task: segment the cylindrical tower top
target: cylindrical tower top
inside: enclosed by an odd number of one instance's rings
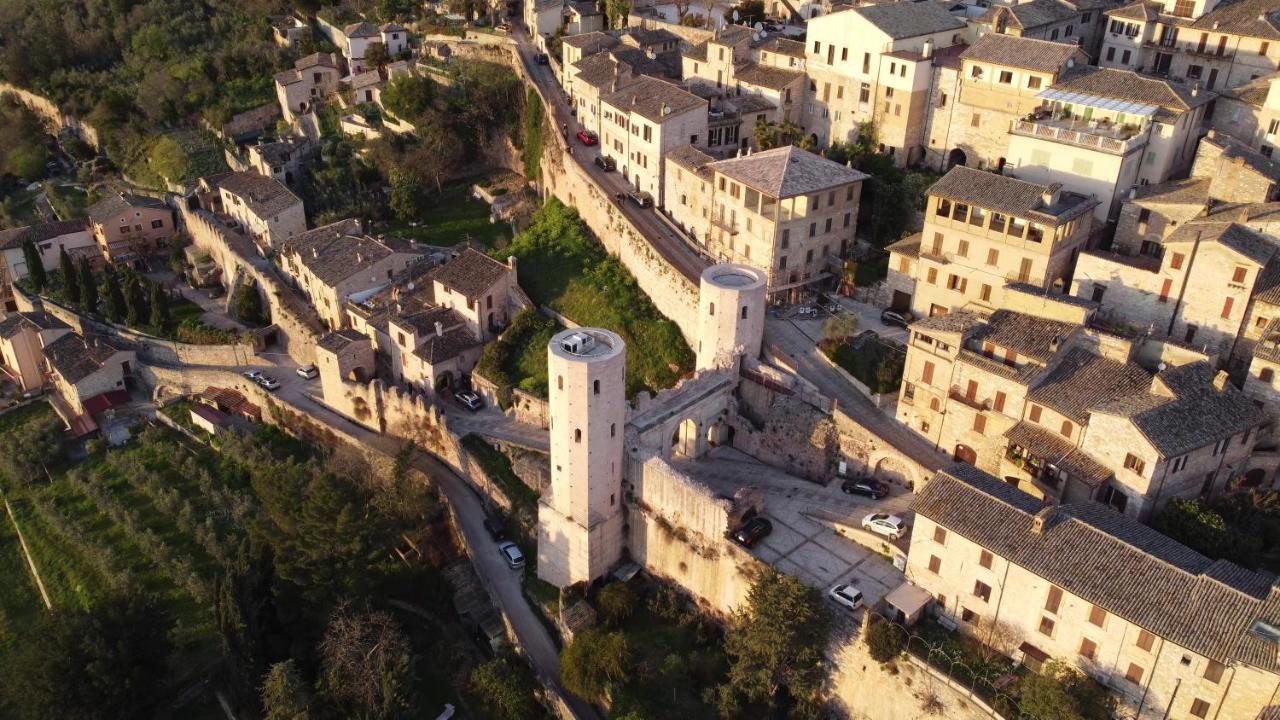
[[[556,358],[570,362],[585,363],[596,363],[612,359],[625,352],[624,340],[614,332],[597,328],[577,328],[562,331],[553,336],[549,344],[549,351]]]
[[[737,264],[717,264],[709,267],[702,273],[699,291],[699,323],[696,354],[697,369],[701,370],[737,366],[741,357],[755,358],[759,356],[763,335],[767,285],[767,276],[760,268]]]
[[[706,268],[701,275],[701,284],[719,289],[750,293],[754,290],[766,287],[767,277],[761,269],[752,266],[737,264],[715,264]]]

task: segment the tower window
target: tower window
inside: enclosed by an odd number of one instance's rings
[[[581,429],[574,429],[574,438],[575,442],[580,443],[582,435]]]
[[[748,307],[744,305],[741,309],[741,319],[747,319],[748,315]]]
[[[616,423],[611,423],[610,432],[610,437],[615,437],[616,433]]]
[[[710,302],[712,303],[709,303],[709,315],[714,316],[715,312],[715,306],[714,302]]]
[[[600,382],[598,379],[593,381],[593,395],[600,395]]]
[[[557,390],[563,390],[564,388],[563,380],[563,376],[557,376]]]

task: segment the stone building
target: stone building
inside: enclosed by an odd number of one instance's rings
[[[278,180],[255,172],[233,172],[217,178],[215,182],[218,193],[218,202],[214,209],[234,219],[254,241],[266,248],[278,248],[286,241],[307,231],[303,201]]]
[[[1147,519],[1173,497],[1192,499],[1221,493],[1229,481],[1250,469],[1250,457],[1264,416],[1203,355],[1187,348],[1145,336],[1125,338],[1093,326],[1093,308],[1062,296],[1041,296],[1038,290],[1014,288],[1006,295],[1005,305],[1037,310],[1037,315],[1001,308],[987,317],[966,310],[913,323],[896,417],[958,459],[974,465],[1050,502],[1098,501],[1136,518]]]
[[[678,148],[668,155],[666,206],[673,220],[687,230],[707,253],[724,261],[757,267],[767,273],[771,297],[795,299],[812,290],[812,286],[829,279],[853,243],[862,183],[868,175],[790,145],[718,161],[692,147]]]
[[[1069,288],[1075,257],[1088,243],[1092,226],[1091,212],[1098,202],[1084,195],[1064,190],[1059,184],[1041,185],[957,165],[929,189],[923,233],[890,245],[890,281],[898,293],[910,293],[910,298],[895,297],[894,305],[908,307],[917,315],[938,315],[971,303],[988,308],[1002,308],[1006,283],[1028,284],[1042,290]]]
[[[314,53],[296,61],[294,68],[275,73],[274,80],[277,97],[285,119],[291,122],[299,115],[312,109],[316,103],[338,88],[342,73],[337,58],[331,53]]]
[[[942,171],[958,164],[1000,170],[1004,167],[1012,124],[1026,117],[1042,105],[1041,93],[1075,65],[1087,63],[1087,56],[1076,45],[989,32],[962,52],[957,67],[940,66],[929,111],[927,164]],[[1026,4],[1011,7],[1024,8]]]
[[[976,22],[984,32],[1068,43],[1080,47],[1092,57],[1096,57],[1106,22],[1105,11],[1115,7],[1113,0],[1030,0],[1025,2],[991,6]]]
[[[1235,87],[1219,89],[1220,96],[1210,124],[1219,133],[1228,135],[1269,158],[1273,156],[1276,145],[1280,143],[1280,73],[1271,73]]]
[[[766,305],[767,276],[758,269],[743,265],[715,264],[703,271],[700,281],[699,306],[699,324],[695,366],[699,371],[726,367],[738,368],[742,358],[758,358],[760,353],[765,319],[763,309]]]
[[[61,336],[71,332],[71,327],[47,312],[40,310],[25,312],[10,312],[0,323],[0,371],[13,380],[24,393],[41,390],[46,383],[43,349]]]
[[[42,350],[49,381],[58,398],[52,402],[61,417],[76,430],[76,420],[90,414],[88,400],[108,393],[125,390],[125,381],[136,361],[136,353],[132,350],[117,346],[113,340],[98,336],[87,336],[69,332],[58,334],[44,345]],[[93,422],[81,420],[81,426],[92,426]]]
[[[892,156],[901,167],[922,160],[935,51],[959,44],[967,38],[966,24],[938,3],[888,3],[853,7],[812,19],[807,25],[805,67],[809,82],[800,123],[820,146],[854,139],[862,122],[876,126],[882,150]]]
[[[707,102],[671,83],[643,75],[625,87],[600,97],[601,116],[600,151],[616,159],[619,173],[633,188],[651,195],[655,204],[662,207],[665,203],[663,180],[663,157],[674,148],[686,144],[698,145],[705,142],[708,128]]]
[[[723,99],[732,107],[734,99],[747,95],[763,100],[751,112],[765,111],[767,121],[778,123],[798,120],[801,101],[805,88],[806,77],[803,68],[803,56],[798,58],[785,52],[795,52],[794,48],[781,46],[784,52],[773,51],[772,62],[760,58],[766,51],[760,49],[765,41],[764,35],[744,26],[733,25],[717,30],[712,38],[691,48],[683,54],[682,78],[691,91],[703,96],[714,98],[713,103],[719,110]],[[752,144],[752,123],[739,127],[738,136],[748,145]],[[710,146],[735,146],[735,142],[709,142]]]
[[[26,278],[30,274],[23,245],[29,241],[34,244],[41,260],[42,267],[47,271],[53,271],[58,267],[62,250],[75,257],[90,256],[96,266],[102,263],[101,253],[89,223],[82,219],[39,223],[34,225],[0,230],[0,308],[10,312],[18,309],[14,299],[12,284]]]
[[[1099,199],[1095,214],[1100,222],[1114,219],[1124,194],[1135,186],[1160,183],[1188,172],[1207,107],[1217,95],[1197,86],[1120,70],[1076,65],[1040,95],[1044,103],[1033,115],[1013,123],[1007,158],[1008,173],[1033,182],[1061,182],[1064,188]]]
[[[940,470],[914,500],[915,519],[906,570],[909,580],[932,593],[935,614],[1035,670],[1052,657],[1076,666],[1114,691],[1120,701],[1119,716],[1139,718],[1254,718],[1268,715],[1280,683],[1280,591],[1274,576],[1253,572],[1223,560],[1213,561],[1125,516],[1088,502],[1044,507],[1040,501],[975,468],[959,465]]]
[[[1206,90],[1235,87],[1280,69],[1280,19],[1276,18],[1274,4],[1267,0],[1138,0],[1107,13],[1109,23],[1097,62],[1102,67],[1138,70],[1202,84]]]
[[[175,233],[173,210],[160,199],[123,193],[118,193],[89,206],[86,212],[101,254],[108,262],[120,264],[134,263],[156,250],[157,246]]]
[[[580,127],[600,135],[604,132],[601,98],[621,90],[645,76],[671,79],[678,76],[678,69],[673,73],[672,66],[666,61],[674,58],[649,57],[643,50],[625,45],[617,45],[586,56],[563,69],[568,81],[564,88],[569,95],[571,105],[575,108],[577,122]],[[613,156],[617,151],[603,153]]]

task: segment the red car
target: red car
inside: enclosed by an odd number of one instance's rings
[[[598,136],[594,132],[587,130],[579,130],[575,136],[586,146],[593,146],[598,144]]]

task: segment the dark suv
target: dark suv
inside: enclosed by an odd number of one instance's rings
[[[606,172],[610,172],[616,170],[616,162],[612,157],[601,155],[594,159],[594,164]]]
[[[734,532],[733,539],[740,544],[748,548],[753,547],[757,542],[770,534],[772,529],[772,523],[766,518],[757,515],[746,522]]]
[[[637,205],[642,208],[648,208],[653,206],[653,197],[647,192],[633,190],[628,193],[628,197]]]
[[[841,488],[844,493],[862,495],[876,500],[889,494],[889,487],[885,484],[870,478],[861,477],[863,478],[851,478],[847,479],[842,483]]]

